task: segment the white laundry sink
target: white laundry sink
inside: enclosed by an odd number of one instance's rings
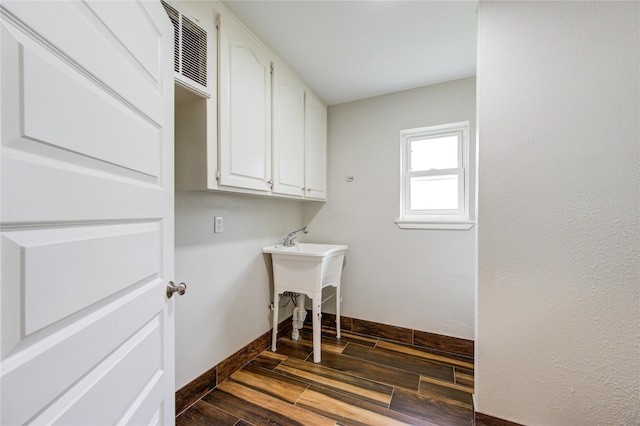
[[[272,255],[291,254],[298,256],[311,256],[315,257],[319,256],[323,257],[339,251],[346,251],[349,246],[342,245],[307,243],[297,243],[289,247],[285,247],[284,245],[276,245],[263,248],[263,253],[271,253]]]
[[[280,292],[287,291],[304,294],[313,299],[321,298],[322,288],[329,286],[335,286],[340,282],[344,255],[348,247],[343,245],[305,243],[299,243],[290,247],[278,245],[263,248],[263,253],[271,253],[274,275],[274,287]]]
[[[263,248],[263,253],[270,253],[272,257],[274,284],[274,308],[273,327],[272,350],[276,351],[278,310],[279,296],[284,292],[292,292],[307,295],[312,301],[313,310],[312,314],[314,362],[320,362],[320,340],[322,291],[323,287],[332,286],[336,288],[336,323],[337,337],[340,338],[340,294],[341,278],[344,256],[349,246],[343,245],[307,243],[299,243],[292,246],[276,245]]]

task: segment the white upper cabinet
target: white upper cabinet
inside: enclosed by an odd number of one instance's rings
[[[232,18],[222,14],[220,18],[219,40],[219,185],[269,192],[271,188],[271,56],[269,51],[243,27]]]
[[[275,62],[273,72],[273,193],[315,200],[326,200],[326,171],[327,117],[326,106],[317,98],[308,91],[298,77],[282,64]]]
[[[206,98],[201,91],[186,88],[180,79],[175,92],[176,190],[209,190],[261,195],[293,199],[326,200],[327,122],[327,108],[309,89],[296,74],[285,65],[219,2],[173,2],[165,8],[171,13],[191,18],[207,32],[207,82],[210,89],[218,82],[216,95]]]
[[[327,108],[322,102],[310,93],[308,91],[305,95],[305,199],[326,200],[327,194],[326,172],[327,168]]]
[[[274,65],[272,80],[273,84],[273,177],[273,192],[279,194],[303,197],[304,193],[305,171],[305,148],[304,144],[305,132],[304,114],[305,110],[305,91],[303,83],[281,63],[277,62]]]

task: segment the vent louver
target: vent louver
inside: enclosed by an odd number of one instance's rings
[[[212,96],[208,86],[207,59],[207,31],[202,28],[175,8],[170,5],[166,2],[162,0],[162,4],[174,27],[174,70],[176,74],[176,80],[189,88],[207,96]]]

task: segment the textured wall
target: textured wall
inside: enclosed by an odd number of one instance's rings
[[[474,338],[474,294],[475,230],[417,230],[399,229],[393,221],[399,216],[400,164],[400,130],[468,120],[470,124],[471,164],[475,165],[475,78],[460,80],[329,107],[329,164],[328,179],[329,201],[325,204],[305,204],[305,222],[309,224],[310,234],[305,237],[306,241],[343,243],[349,245],[343,279],[343,313],[348,316],[398,326],[469,339]],[[354,182],[346,182],[346,175],[354,176]],[[332,304],[328,303],[323,309],[332,312]],[[473,180],[476,171],[473,167],[469,172]]]
[[[274,200],[248,196],[199,192],[177,192],[176,196],[175,239],[175,278],[188,284],[187,293],[176,300],[176,384],[178,389],[269,330],[271,326],[271,314],[268,308],[272,295],[271,258],[262,253],[262,247],[279,243],[288,232],[302,225],[302,202],[296,201]],[[224,220],[224,233],[213,233],[214,216],[222,216]],[[291,314],[291,307],[281,310],[281,319]]]
[[[638,223],[640,202],[640,2],[481,2],[479,11],[478,101],[479,117],[479,207],[478,248],[479,264],[476,351],[476,392],[479,412],[530,425],[640,424],[640,232]]]

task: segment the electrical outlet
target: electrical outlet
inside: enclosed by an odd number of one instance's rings
[[[217,216],[215,217],[214,218],[214,232],[217,233],[222,233],[224,229],[223,224],[223,217]]]

